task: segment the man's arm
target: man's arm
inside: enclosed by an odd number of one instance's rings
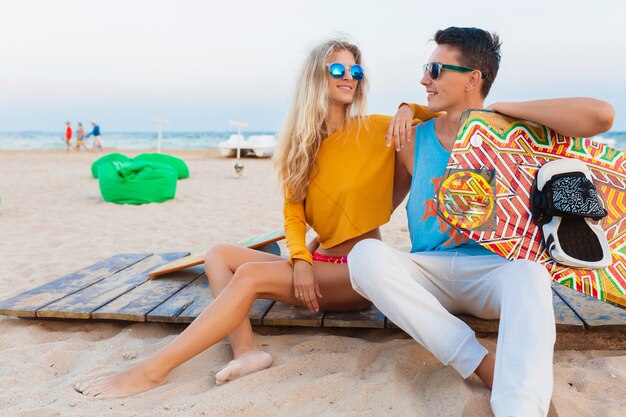
[[[607,102],[591,98],[561,98],[519,102],[499,102],[492,104],[488,108],[509,116],[533,121],[545,125],[566,136],[583,137],[590,137],[607,131],[612,127],[615,115],[613,107]]]

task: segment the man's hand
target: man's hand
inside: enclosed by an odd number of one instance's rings
[[[395,147],[396,151],[400,151],[405,145],[405,144],[411,140],[411,124],[414,116],[413,111],[408,105],[402,105],[398,110],[390,123],[387,133],[385,137],[387,146],[390,147],[395,139]]]
[[[294,297],[304,303],[308,309],[315,312],[319,312],[319,307],[318,298],[322,298],[319,286],[315,279],[315,277],[312,265],[305,261],[300,259],[294,259],[293,268]]]

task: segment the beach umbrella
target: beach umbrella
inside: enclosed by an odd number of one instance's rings
[[[153,121],[159,125],[158,135],[157,148],[157,153],[161,153],[162,133],[162,126],[165,124],[170,124],[169,120],[160,118],[158,117],[153,117]]]

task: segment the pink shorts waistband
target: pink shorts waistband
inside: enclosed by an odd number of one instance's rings
[[[347,264],[347,256],[328,256],[317,253],[319,252],[314,252],[313,255],[313,261],[332,263],[339,264]]]

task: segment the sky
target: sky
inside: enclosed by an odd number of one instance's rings
[[[487,1],[419,1],[317,0],[308,2],[268,0],[191,1],[135,0],[84,0],[70,1],[0,0],[0,131],[62,131],[65,121],[98,121],[104,131],[155,131],[154,116],[169,119],[168,131],[229,131],[229,119],[247,121],[251,131],[274,131],[279,129],[288,108],[299,68],[311,47],[339,33],[347,34],[363,50],[365,71],[370,83],[368,112],[392,114],[401,101],[425,103],[426,95],[420,83],[421,69],[436,45],[430,40],[438,29],[454,26],[475,26],[497,33],[503,42],[500,72],[485,103],[574,96],[596,97],[611,102],[617,111],[613,130],[626,130],[626,2],[622,0],[590,1],[528,0],[521,2]]]

